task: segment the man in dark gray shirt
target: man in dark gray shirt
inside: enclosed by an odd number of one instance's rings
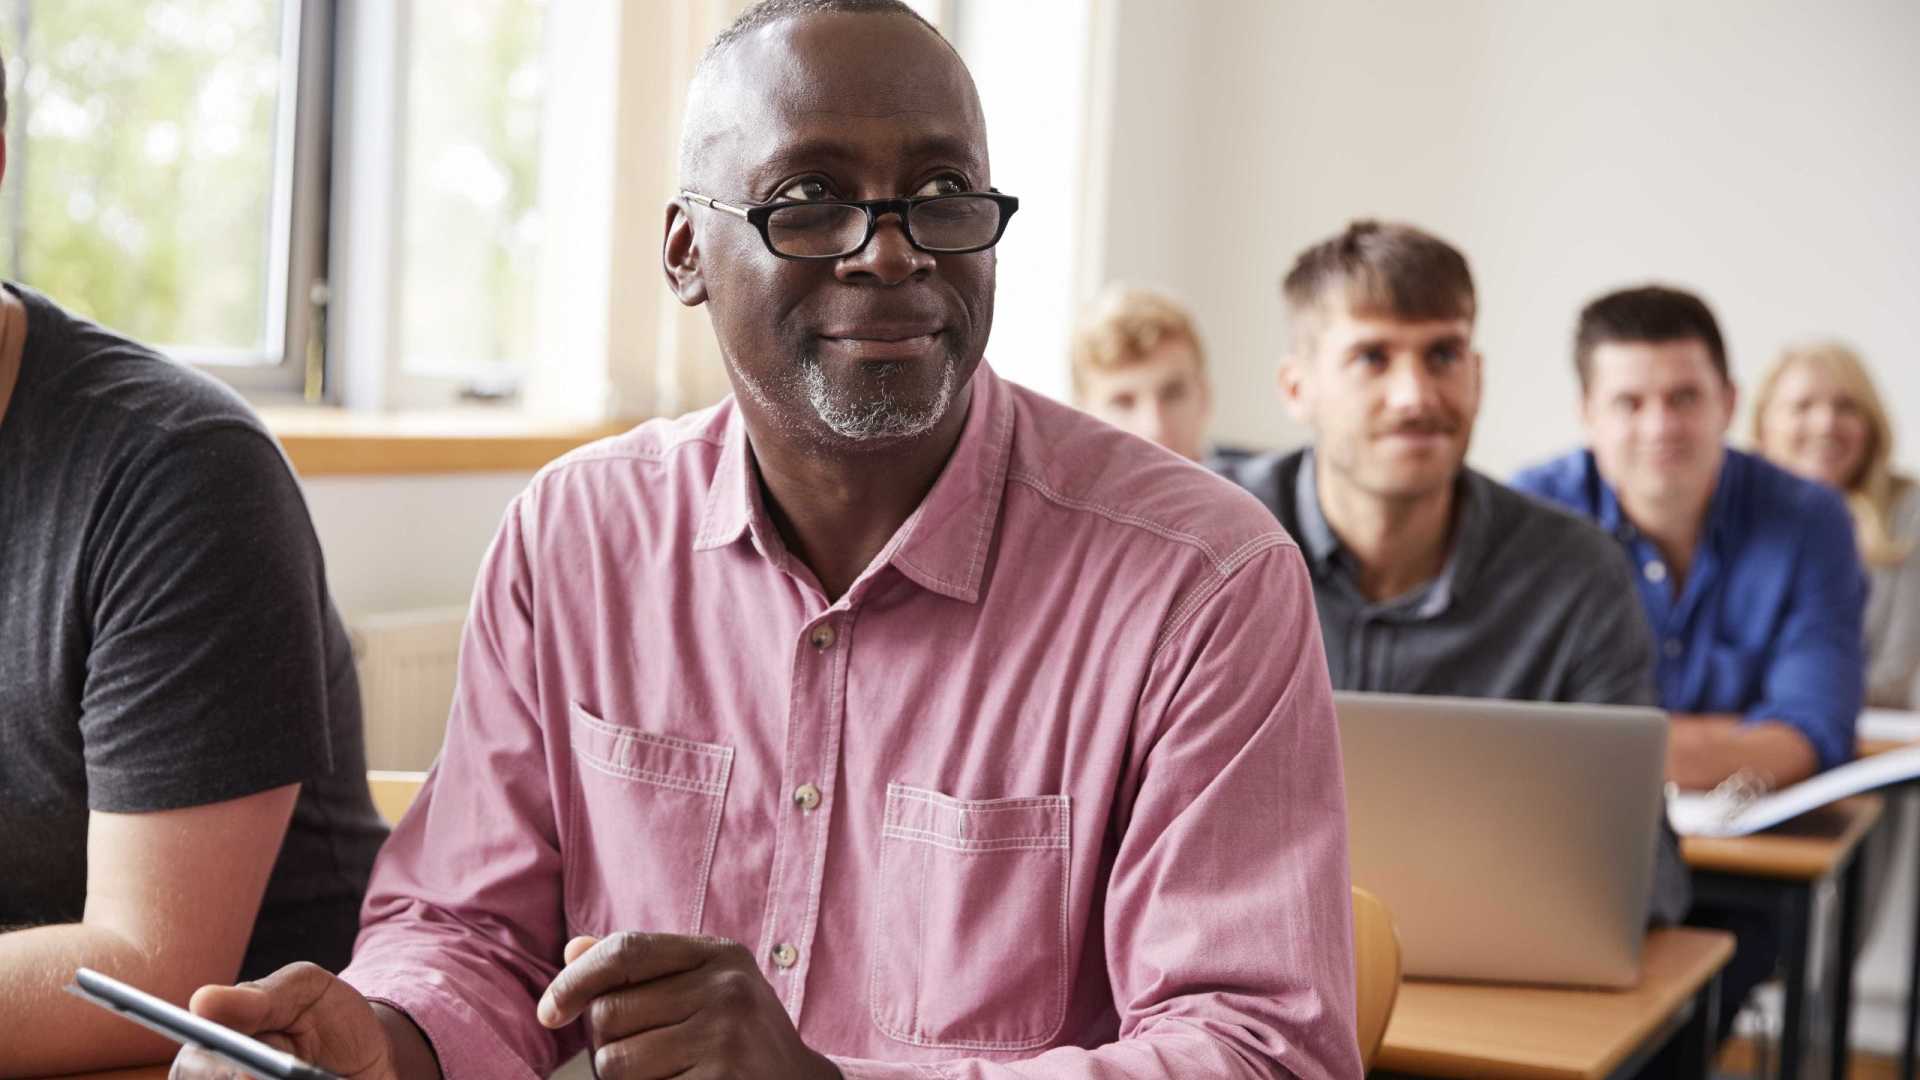
[[[1282,395],[1291,412],[1315,432],[1315,446],[1289,454],[1215,460],[1211,466],[1261,499],[1296,539],[1308,559],[1332,682],[1337,689],[1559,702],[1652,705],[1653,644],[1627,570],[1610,539],[1586,522],[1513,491],[1463,465],[1480,399],[1482,370],[1471,340],[1477,304],[1465,257],[1442,240],[1407,226],[1362,221],[1302,254],[1283,283],[1292,339],[1281,375]],[[1650,914],[1655,922],[1677,922],[1688,906],[1688,880],[1671,833],[1663,829]]]
[[[357,910],[383,830],[367,791],[357,683],[347,637],[327,594],[320,554],[298,486],[272,438],[234,393],[138,344],[70,315],[35,291],[0,285],[0,1075],[59,1075],[168,1058],[173,1045],[61,991],[79,965],[99,969],[182,1004],[196,986],[265,974],[297,959],[343,967],[357,929]]]

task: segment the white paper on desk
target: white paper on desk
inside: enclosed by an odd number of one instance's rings
[[[1748,835],[1840,799],[1920,777],[1920,745],[1861,759],[1832,769],[1779,791],[1742,802],[1713,793],[1684,793],[1668,797],[1668,816],[1674,830],[1682,835],[1719,837]]]
[[[1857,735],[1859,739],[1894,742],[1920,742],[1920,712],[1889,709],[1867,709],[1860,715],[1857,725]]]

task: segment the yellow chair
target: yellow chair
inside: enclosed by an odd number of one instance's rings
[[[1388,1026],[1402,977],[1400,944],[1388,909],[1377,897],[1356,885],[1352,889],[1359,1045],[1364,1068],[1371,1068]]]
[[[390,825],[396,823],[409,807],[423,786],[426,776],[424,772],[404,771],[370,770],[367,775],[374,805],[384,820]]]

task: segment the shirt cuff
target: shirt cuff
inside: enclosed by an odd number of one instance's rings
[[[1776,706],[1763,702],[1744,714],[1741,722],[1748,724],[1771,721],[1784,724],[1796,730],[1806,738],[1817,755],[1817,771],[1822,772],[1851,761],[1855,757],[1854,726],[1850,724],[1829,725],[1803,717],[1784,715]]]
[[[840,1071],[844,1080],[952,1080],[954,1074],[936,1064],[914,1063],[898,1063],[840,1057],[828,1054],[829,1059]]]
[[[518,1057],[464,1001],[425,980],[433,976],[423,972],[360,967],[355,965],[339,976],[369,1000],[400,1010],[424,1033],[434,1052],[445,1080],[541,1080],[540,1076]]]

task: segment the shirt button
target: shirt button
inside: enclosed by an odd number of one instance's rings
[[[817,808],[821,800],[821,793],[815,785],[809,784],[804,784],[795,789],[792,800],[804,811],[810,811]]]
[[[809,637],[810,642],[818,651],[824,651],[832,647],[836,637],[835,632],[831,624],[824,623],[814,628]]]
[[[1664,644],[1663,649],[1665,656],[1671,659],[1679,659],[1684,651],[1684,644],[1679,639],[1669,639]]]
[[[1661,561],[1656,560],[1646,563],[1643,569],[1644,575],[1648,581],[1657,584],[1667,580],[1667,569]]]
[[[799,956],[798,951],[792,944],[782,943],[775,946],[772,952],[772,958],[775,965],[782,969],[790,969],[797,963]]]

